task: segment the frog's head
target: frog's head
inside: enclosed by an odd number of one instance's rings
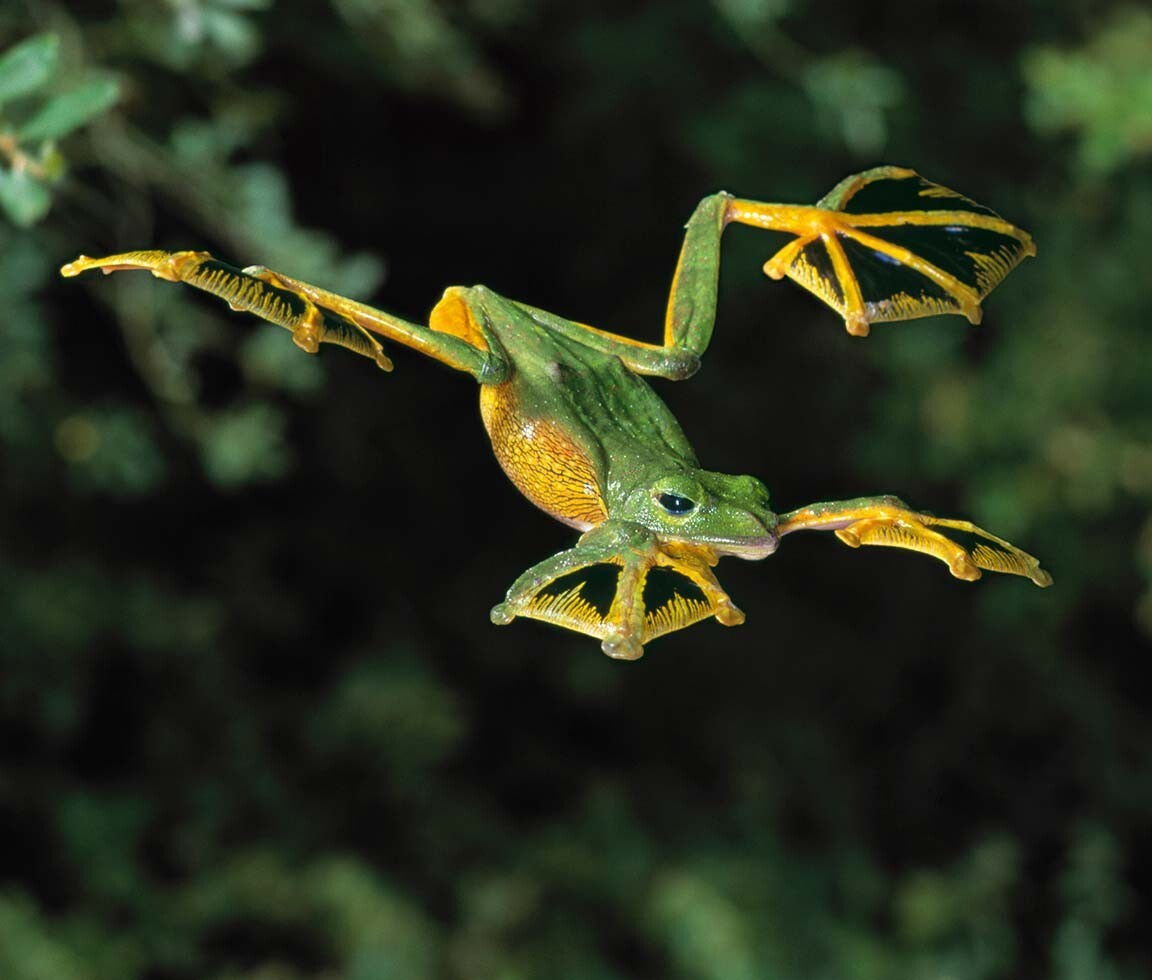
[[[621,517],[645,526],[665,539],[708,546],[719,555],[729,555],[754,560],[766,557],[776,550],[778,539],[775,530],[777,518],[770,508],[768,490],[760,480],[746,475],[730,475],[696,469],[666,473],[638,487],[629,494]]]

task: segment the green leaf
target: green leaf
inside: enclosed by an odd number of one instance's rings
[[[42,218],[49,211],[52,201],[51,194],[46,186],[23,170],[12,171],[0,169],[0,207],[14,223],[21,227],[28,227]]]
[[[19,130],[19,137],[25,141],[34,141],[60,138],[75,130],[112,105],[119,96],[119,85],[114,79],[99,79],[53,97],[46,106]]]
[[[34,36],[11,48],[0,57],[0,103],[29,94],[42,86],[51,79],[57,66],[59,39],[55,34],[44,33]]]
[[[291,465],[291,452],[285,434],[285,420],[283,414],[269,403],[254,403],[217,413],[205,428],[200,438],[201,458],[209,477],[217,486],[236,487],[247,483],[280,477]]]
[[[1135,7],[1119,9],[1107,20],[1087,45],[1070,50],[1046,45],[1025,50],[1022,57],[1023,74],[1029,90],[1024,109],[1033,129],[1043,133],[1056,133],[1068,130],[1078,132],[1080,164],[1086,173],[1100,176],[1152,153],[1152,74],[1147,70],[1152,53],[1152,13]]]
[[[255,26],[242,15],[225,9],[212,9],[203,12],[203,21],[206,34],[225,55],[238,65],[251,60],[260,48],[260,35]]]

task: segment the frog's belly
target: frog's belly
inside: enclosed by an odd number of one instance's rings
[[[552,422],[527,417],[520,411],[513,384],[481,385],[481,414],[497,459],[508,476],[525,497],[555,518],[581,530],[600,524],[608,517],[594,466],[586,453]]]

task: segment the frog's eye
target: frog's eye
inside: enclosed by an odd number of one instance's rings
[[[685,497],[670,493],[660,493],[656,499],[660,506],[669,513],[676,515],[683,515],[689,513],[697,506],[695,501]]]

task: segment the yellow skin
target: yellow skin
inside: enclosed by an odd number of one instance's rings
[[[520,616],[541,619],[597,637],[608,656],[637,660],[648,640],[712,616],[727,626],[744,620],[711,571],[721,556],[764,559],[794,530],[830,530],[851,547],[878,545],[918,551],[944,561],[954,576],[972,582],[989,570],[1024,576],[1043,588],[1052,582],[1035,558],[966,521],[936,518],[887,495],[821,503],[776,515],[761,480],[703,470],[674,417],[641,376],[681,380],[695,373],[713,332],[721,234],[731,221],[797,235],[763,267],[770,277],[794,279],[838,311],[850,335],[867,336],[871,323],[957,312],[978,323],[981,301],[1023,258],[1036,252],[1030,237],[989,210],[904,168],[879,167],[845,179],[815,206],[768,204],[717,193],[702,200],[689,221],[669,300],[663,344],[648,344],[602,331],[505,298],[482,286],[448,288],[424,327],[261,267],[235,268],[200,252],[130,252],[95,259],[82,256],[60,269],[66,277],[97,267],[106,273],[137,268],[203,289],[290,331],[297,346],[314,354],[322,343],[336,343],[370,357],[385,371],[393,367],[378,338],[391,339],[472,375],[480,385],[481,413],[496,455],[512,482],[536,505],[583,534],[576,545],[527,570],[491,614],[500,625]],[[610,573],[609,589],[599,600],[590,584],[595,569]]]

